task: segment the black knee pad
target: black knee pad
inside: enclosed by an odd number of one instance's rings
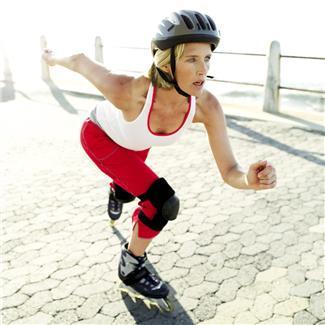
[[[136,198],[132,194],[128,192],[121,187],[115,183],[114,184],[114,195],[116,200],[122,203],[127,203],[132,201]]]
[[[152,220],[149,220],[141,211],[139,215],[139,219],[146,225],[153,230],[160,231],[164,228],[168,221],[175,220],[178,214],[180,203],[174,191],[164,178],[159,178],[153,183],[145,194],[138,196],[142,201],[149,200],[157,210],[157,211]]]

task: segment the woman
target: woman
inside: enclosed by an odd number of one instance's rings
[[[166,298],[169,291],[166,284],[148,271],[144,265],[147,256],[145,251],[153,238],[159,234],[168,222],[176,218],[179,210],[179,201],[174,191],[164,178],[160,178],[144,163],[151,147],[157,145],[167,145],[175,142],[191,123],[203,123],[208,134],[210,146],[219,170],[224,181],[234,188],[261,190],[274,188],[276,184],[276,175],[274,167],[266,161],[261,161],[251,164],[247,173],[243,172],[233,154],[227,134],[224,114],[216,97],[204,88],[212,53],[219,43],[219,32],[213,20],[207,15],[195,11],[184,10],[174,13],[162,21],[152,42],[153,64],[147,76],[134,77],[114,74],[101,65],[92,61],[83,54],[62,58],[55,57],[51,51],[45,50],[42,58],[51,66],[58,64],[81,74],[97,87],[107,100],[98,104],[84,123],[81,132],[81,142],[85,151],[100,169],[112,179],[109,203],[109,213],[112,219],[116,219],[120,216],[123,202],[128,202],[136,197],[140,199],[139,206],[133,213],[133,229],[131,241],[123,246],[119,267],[119,276],[125,286],[135,294],[139,293],[153,301]]]

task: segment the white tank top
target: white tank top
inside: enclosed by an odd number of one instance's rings
[[[191,95],[189,102],[188,109],[181,125],[174,131],[168,134],[156,133],[151,130],[149,125],[149,121],[156,92],[156,87],[150,84],[145,104],[141,112],[136,119],[130,122],[125,121],[121,110],[116,108],[113,104],[106,100],[106,101],[101,102],[96,106],[95,111],[91,115],[93,121],[97,123],[110,138],[121,146],[131,150],[138,151],[144,150],[154,146],[163,146],[172,144],[179,138],[190,125],[194,117],[195,111],[195,97]]]

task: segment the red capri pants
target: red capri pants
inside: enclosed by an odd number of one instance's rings
[[[80,138],[82,146],[87,154],[103,173],[107,175],[118,185],[131,194],[136,197],[147,192],[152,183],[158,179],[158,176],[146,165],[145,161],[149,152],[149,149],[141,151],[135,151],[127,149],[119,145],[115,142],[102,130],[88,118],[83,124],[81,130]],[[149,219],[153,218],[157,210],[149,200],[139,201],[139,206],[134,212],[132,217],[133,227],[138,223],[138,238],[154,238],[160,232],[151,229],[142,223],[138,216],[140,210]]]

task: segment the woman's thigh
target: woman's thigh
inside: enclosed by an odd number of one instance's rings
[[[111,178],[118,184],[134,196],[138,196],[146,192],[150,185],[159,177],[145,164],[145,160],[148,154],[148,150],[140,151],[134,151],[121,147],[111,139],[95,124],[91,121],[87,119],[84,123],[81,130],[81,142],[84,149],[88,155],[99,168],[103,172]]]

